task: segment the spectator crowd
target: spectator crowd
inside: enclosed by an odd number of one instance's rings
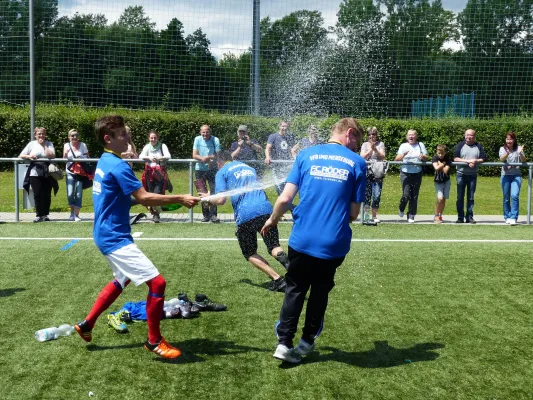
[[[283,192],[287,177],[299,152],[310,147],[324,143],[317,127],[311,124],[308,128],[305,137],[299,139],[291,132],[288,121],[281,121],[278,131],[269,135],[264,148],[245,125],[238,125],[235,139],[228,150],[229,156],[221,157],[222,147],[220,139],[213,135],[209,125],[202,125],[192,144],[192,158],[196,160],[194,181],[197,192],[206,195],[217,193],[216,174],[227,160],[246,162],[253,167],[259,182],[263,177],[266,167],[270,169],[278,196]],[[455,163],[457,198],[455,204],[458,224],[475,224],[474,213],[475,195],[478,178],[479,166],[488,159],[485,150],[476,139],[476,131],[468,128],[464,133],[464,140],[457,144],[452,153],[444,143],[436,146],[431,162],[434,172],[433,180],[436,196],[434,222],[440,224],[450,195],[452,163]],[[34,132],[35,139],[26,145],[19,157],[30,161],[24,183],[24,188],[33,193],[36,215],[34,222],[47,222],[49,218],[52,191],[56,194],[59,189],[57,167],[51,160],[56,157],[55,145],[47,140],[45,127],[37,127]],[[393,161],[401,162],[399,175],[402,190],[398,205],[398,216],[411,224],[415,222],[418,208],[418,197],[424,173],[424,162],[429,160],[428,148],[419,139],[417,130],[409,130],[406,135],[406,141],[399,146]],[[366,141],[358,149],[359,154],[367,163],[366,187],[363,214],[364,221],[375,223],[381,222],[378,216],[384,179],[388,169],[386,144],[381,140],[377,127],[367,129]],[[167,171],[167,162],[172,155],[156,130],[147,133],[147,143],[139,154],[131,138],[131,129],[126,126],[130,139],[127,150],[119,155],[124,159],[142,159],[145,163],[141,181],[146,192],[162,194],[173,191]],[[508,131],[499,152],[499,159],[503,163],[500,180],[503,200],[502,208],[504,221],[510,225],[516,225],[519,215],[519,198],[522,181],[520,166],[507,164],[525,163],[524,146],[518,144],[516,133]],[[95,171],[83,167],[87,164],[69,161],[66,165],[65,175],[67,199],[71,212],[70,221],[81,221],[80,214],[83,198],[83,189],[91,186]],[[71,129],[63,146],[62,158],[72,159],[89,158],[89,152],[76,129]],[[203,222],[219,223],[216,203],[201,202]],[[161,206],[151,206],[149,210],[155,223],[160,222]],[[288,208],[291,213],[295,206],[291,203]]]

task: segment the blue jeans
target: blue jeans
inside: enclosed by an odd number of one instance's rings
[[[380,205],[380,200],[382,191],[383,181],[381,180],[373,180],[367,179],[366,191],[365,196],[365,205],[370,206],[374,209],[378,209]]]
[[[503,211],[504,219],[518,219],[519,211],[519,198],[522,180],[522,177],[519,175],[502,175],[500,180],[502,188],[503,196]]]
[[[457,174],[457,197],[456,206],[458,217],[458,219],[463,220],[465,217],[464,207],[464,203],[465,191],[467,196],[467,205],[466,218],[467,220],[473,217],[474,200],[474,196],[476,188],[477,180],[477,175],[469,175]]]
[[[66,183],[67,193],[68,205],[78,208],[78,209],[82,207],[82,202],[83,190],[82,183],[76,179],[76,177],[74,174],[66,173]]]

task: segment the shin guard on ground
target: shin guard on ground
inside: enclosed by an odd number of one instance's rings
[[[98,318],[118,297],[122,292],[123,289],[119,282],[115,280],[108,283],[100,293],[95,302],[91,310],[87,316],[86,320],[91,328],[91,330],[95,323]],[[129,282],[128,280],[124,286],[128,286]]]
[[[162,317],[164,304],[164,295],[166,284],[165,280],[160,274],[157,277],[147,282],[149,290],[147,298],[146,306],[148,330],[148,339],[150,343],[155,344],[159,342],[162,336],[160,330],[160,321]]]

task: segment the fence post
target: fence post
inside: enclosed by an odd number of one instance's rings
[[[528,173],[527,180],[527,224],[531,226],[531,183],[533,176],[533,164],[529,164],[529,168],[527,169]]]
[[[14,161],[14,171],[15,177],[14,175],[15,189],[15,222],[20,222],[20,221],[19,212],[20,214],[19,205],[19,186],[18,165],[18,161]]]
[[[192,196],[193,193],[193,162],[189,162],[189,189]],[[189,210],[189,222],[192,223],[193,223],[193,208],[192,206]]]

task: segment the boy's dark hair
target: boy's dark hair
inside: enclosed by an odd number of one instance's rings
[[[231,152],[227,150],[223,150],[219,152],[216,157],[217,161],[222,162],[232,161],[232,159]]]
[[[116,115],[109,115],[111,116],[100,117],[95,123],[95,135],[99,143],[103,146],[106,144],[104,138],[105,135],[115,136],[113,129],[124,127],[125,125],[123,117]]]
[[[436,150],[438,153],[439,151],[444,153],[445,154],[449,153],[448,152],[448,149],[446,145],[442,144],[438,144],[440,145],[437,145]]]

